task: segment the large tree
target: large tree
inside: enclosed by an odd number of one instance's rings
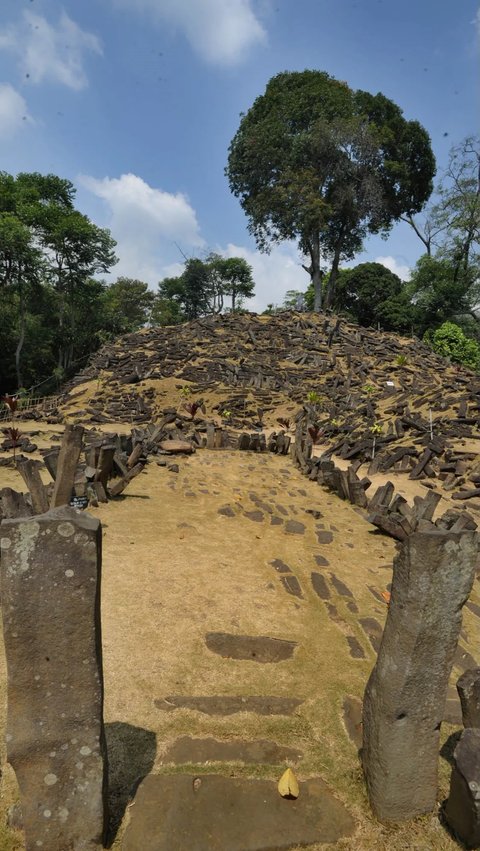
[[[360,264],[350,269],[344,269],[339,273],[337,290],[335,295],[334,308],[340,312],[345,311],[362,326],[381,326],[383,330],[410,331],[413,319],[413,310],[410,298],[410,290],[396,274],[381,264],[373,262]]]
[[[0,171],[0,289],[7,293],[2,301],[8,306],[7,314],[13,322],[8,339],[15,339],[16,388],[24,384],[23,357],[31,348],[31,336],[36,335],[45,338],[45,328],[49,329],[49,349],[56,348],[58,369],[66,370],[83,351],[83,343],[78,344],[85,331],[85,312],[96,288],[87,284],[98,271],[107,272],[116,261],[113,251],[115,244],[108,231],[99,228],[74,207],[75,188],[71,182],[53,175],[22,173],[16,177]],[[84,297],[88,285],[89,298]],[[10,377],[10,367],[5,374]],[[30,379],[34,376],[29,368]]]
[[[225,298],[231,298],[231,311],[235,312],[242,303],[243,299],[251,297],[255,288],[251,268],[244,259],[239,257],[225,258],[218,254],[212,252],[204,260],[193,258],[187,260],[182,275],[166,278],[160,282],[152,313],[152,321],[161,324],[177,324],[182,321],[221,313],[225,307]]]
[[[295,240],[310,262],[306,267],[315,289],[315,309],[320,310],[322,302],[322,256],[331,262],[330,286],[327,290],[327,306],[333,302],[335,283],[340,261],[354,256],[368,233],[387,234],[393,223],[403,215],[412,215],[422,209],[431,192],[435,163],[428,134],[418,122],[405,120],[399,107],[383,95],[351,90],[347,84],[319,71],[283,72],[270,80],[264,94],[258,97],[248,112],[242,116],[239,128],[230,145],[226,172],[232,192],[237,196],[249,220],[249,228],[261,250],[268,251],[272,244],[285,240]]]
[[[105,288],[104,296],[105,322],[105,329],[114,334],[122,334],[135,331],[146,325],[150,318],[151,313],[155,298],[154,292],[150,290],[147,283],[139,280],[121,276],[116,281]]]

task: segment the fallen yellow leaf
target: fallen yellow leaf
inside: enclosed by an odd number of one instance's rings
[[[287,798],[297,798],[299,795],[299,787],[297,779],[293,771],[289,767],[281,777],[278,783],[278,791],[281,796]]]

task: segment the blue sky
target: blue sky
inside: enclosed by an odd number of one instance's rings
[[[272,76],[283,70],[321,69],[357,88],[382,92],[401,106],[407,119],[418,119],[430,134],[440,173],[451,146],[479,129],[478,77],[480,11],[476,0],[161,0],[2,0],[0,15],[0,169],[13,173],[20,171],[52,172],[72,180],[78,189],[76,205],[99,225],[111,227],[120,260],[111,277],[124,274],[146,280],[153,288],[164,275],[181,272],[181,256],[175,242],[188,257],[213,249],[228,255],[243,255],[253,266],[258,292],[249,307],[262,310],[268,302],[280,303],[287,288],[305,288],[308,282],[294,245],[284,244],[268,255],[259,254],[247,230],[247,222],[237,200],[230,194],[224,171],[229,143],[239,125],[239,113],[247,110]],[[405,276],[421,253],[421,244],[405,225],[396,226],[387,241],[372,237],[357,261],[378,259]]]

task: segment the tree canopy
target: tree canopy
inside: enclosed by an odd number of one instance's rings
[[[374,262],[360,264],[351,269],[344,269],[339,272],[333,308],[339,312],[346,312],[361,325],[366,326],[380,325],[382,329],[399,331],[410,330],[413,318],[410,294],[410,290],[396,274],[381,264]]]
[[[51,344],[47,361],[52,360],[52,349],[56,348],[56,364],[58,369],[66,370],[78,353],[78,341],[83,331],[79,325],[83,311],[89,307],[85,289],[100,286],[90,282],[97,272],[107,272],[116,261],[114,253],[115,242],[107,230],[99,228],[74,207],[75,188],[71,182],[53,175],[43,175],[36,173],[21,173],[16,177],[1,171],[0,176],[0,292],[8,314],[14,320],[6,336],[9,345],[15,349],[15,370],[17,387],[24,384],[23,366],[31,335],[44,336],[49,328]],[[47,323],[40,333],[37,311],[42,311],[49,305]]]
[[[226,172],[231,190],[238,198],[249,219],[249,228],[261,250],[268,250],[273,243],[294,239],[310,262],[306,268],[314,285],[316,310],[320,309],[322,301],[321,256],[331,261],[331,272],[326,297],[327,307],[333,303],[336,279],[340,261],[354,257],[368,232],[387,234],[393,223],[403,215],[412,215],[421,210],[431,193],[435,162],[427,132],[417,121],[407,121],[399,107],[383,95],[354,90],[324,72],[307,70],[302,72],[284,72],[270,79],[265,91],[242,117],[239,128],[230,145]]]
[[[173,324],[207,315],[220,313],[226,308],[225,301],[228,297],[231,301],[230,311],[234,312],[242,306],[244,299],[252,297],[254,290],[254,284],[251,267],[243,258],[237,257],[225,258],[216,253],[210,253],[205,260],[191,258],[186,261],[183,273],[176,277],[167,277],[160,282],[152,313],[152,323],[165,325]]]

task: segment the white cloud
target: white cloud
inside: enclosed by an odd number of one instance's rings
[[[166,274],[179,274],[183,269],[176,264],[166,267],[167,259],[172,253],[173,242],[177,242],[187,250],[200,248],[204,245],[196,215],[186,196],[180,193],[172,194],[151,186],[136,174],[125,174],[118,178],[96,179],[90,176],[79,176],[80,184],[107,203],[107,224],[117,242],[117,252],[120,262],[113,270],[114,275],[124,275],[141,279],[154,286]],[[166,271],[170,268],[176,271]]]
[[[296,290],[305,291],[309,284],[310,278],[301,265],[302,259],[294,243],[286,243],[274,247],[269,255],[241,246],[229,243],[226,249],[219,249],[219,253],[227,257],[237,256],[243,258],[252,266],[255,285],[255,296],[244,303],[248,310],[259,312],[265,310],[268,304],[282,305],[287,290]]]
[[[53,26],[43,16],[24,10],[20,24],[8,28],[0,37],[0,48],[9,49],[17,54],[21,72],[32,82],[37,84],[46,81],[63,84],[74,90],[80,90],[86,87],[88,82],[83,63],[85,52],[93,52],[101,55],[102,51],[100,40],[93,34],[82,30],[66,13],[62,12],[57,26]]]
[[[205,60],[212,63],[224,65],[232,65],[242,60],[253,45],[265,42],[266,33],[254,11],[252,0],[115,0],[129,9],[138,9],[150,13],[156,21],[162,25],[166,23],[185,36],[194,50]]]
[[[33,123],[33,120],[28,113],[27,105],[25,100],[9,83],[0,83],[0,139],[6,139],[11,138],[26,122]]]
[[[394,256],[377,256],[373,262],[381,264],[394,273],[403,281],[409,280],[411,276],[411,270],[409,266],[398,262]]]

